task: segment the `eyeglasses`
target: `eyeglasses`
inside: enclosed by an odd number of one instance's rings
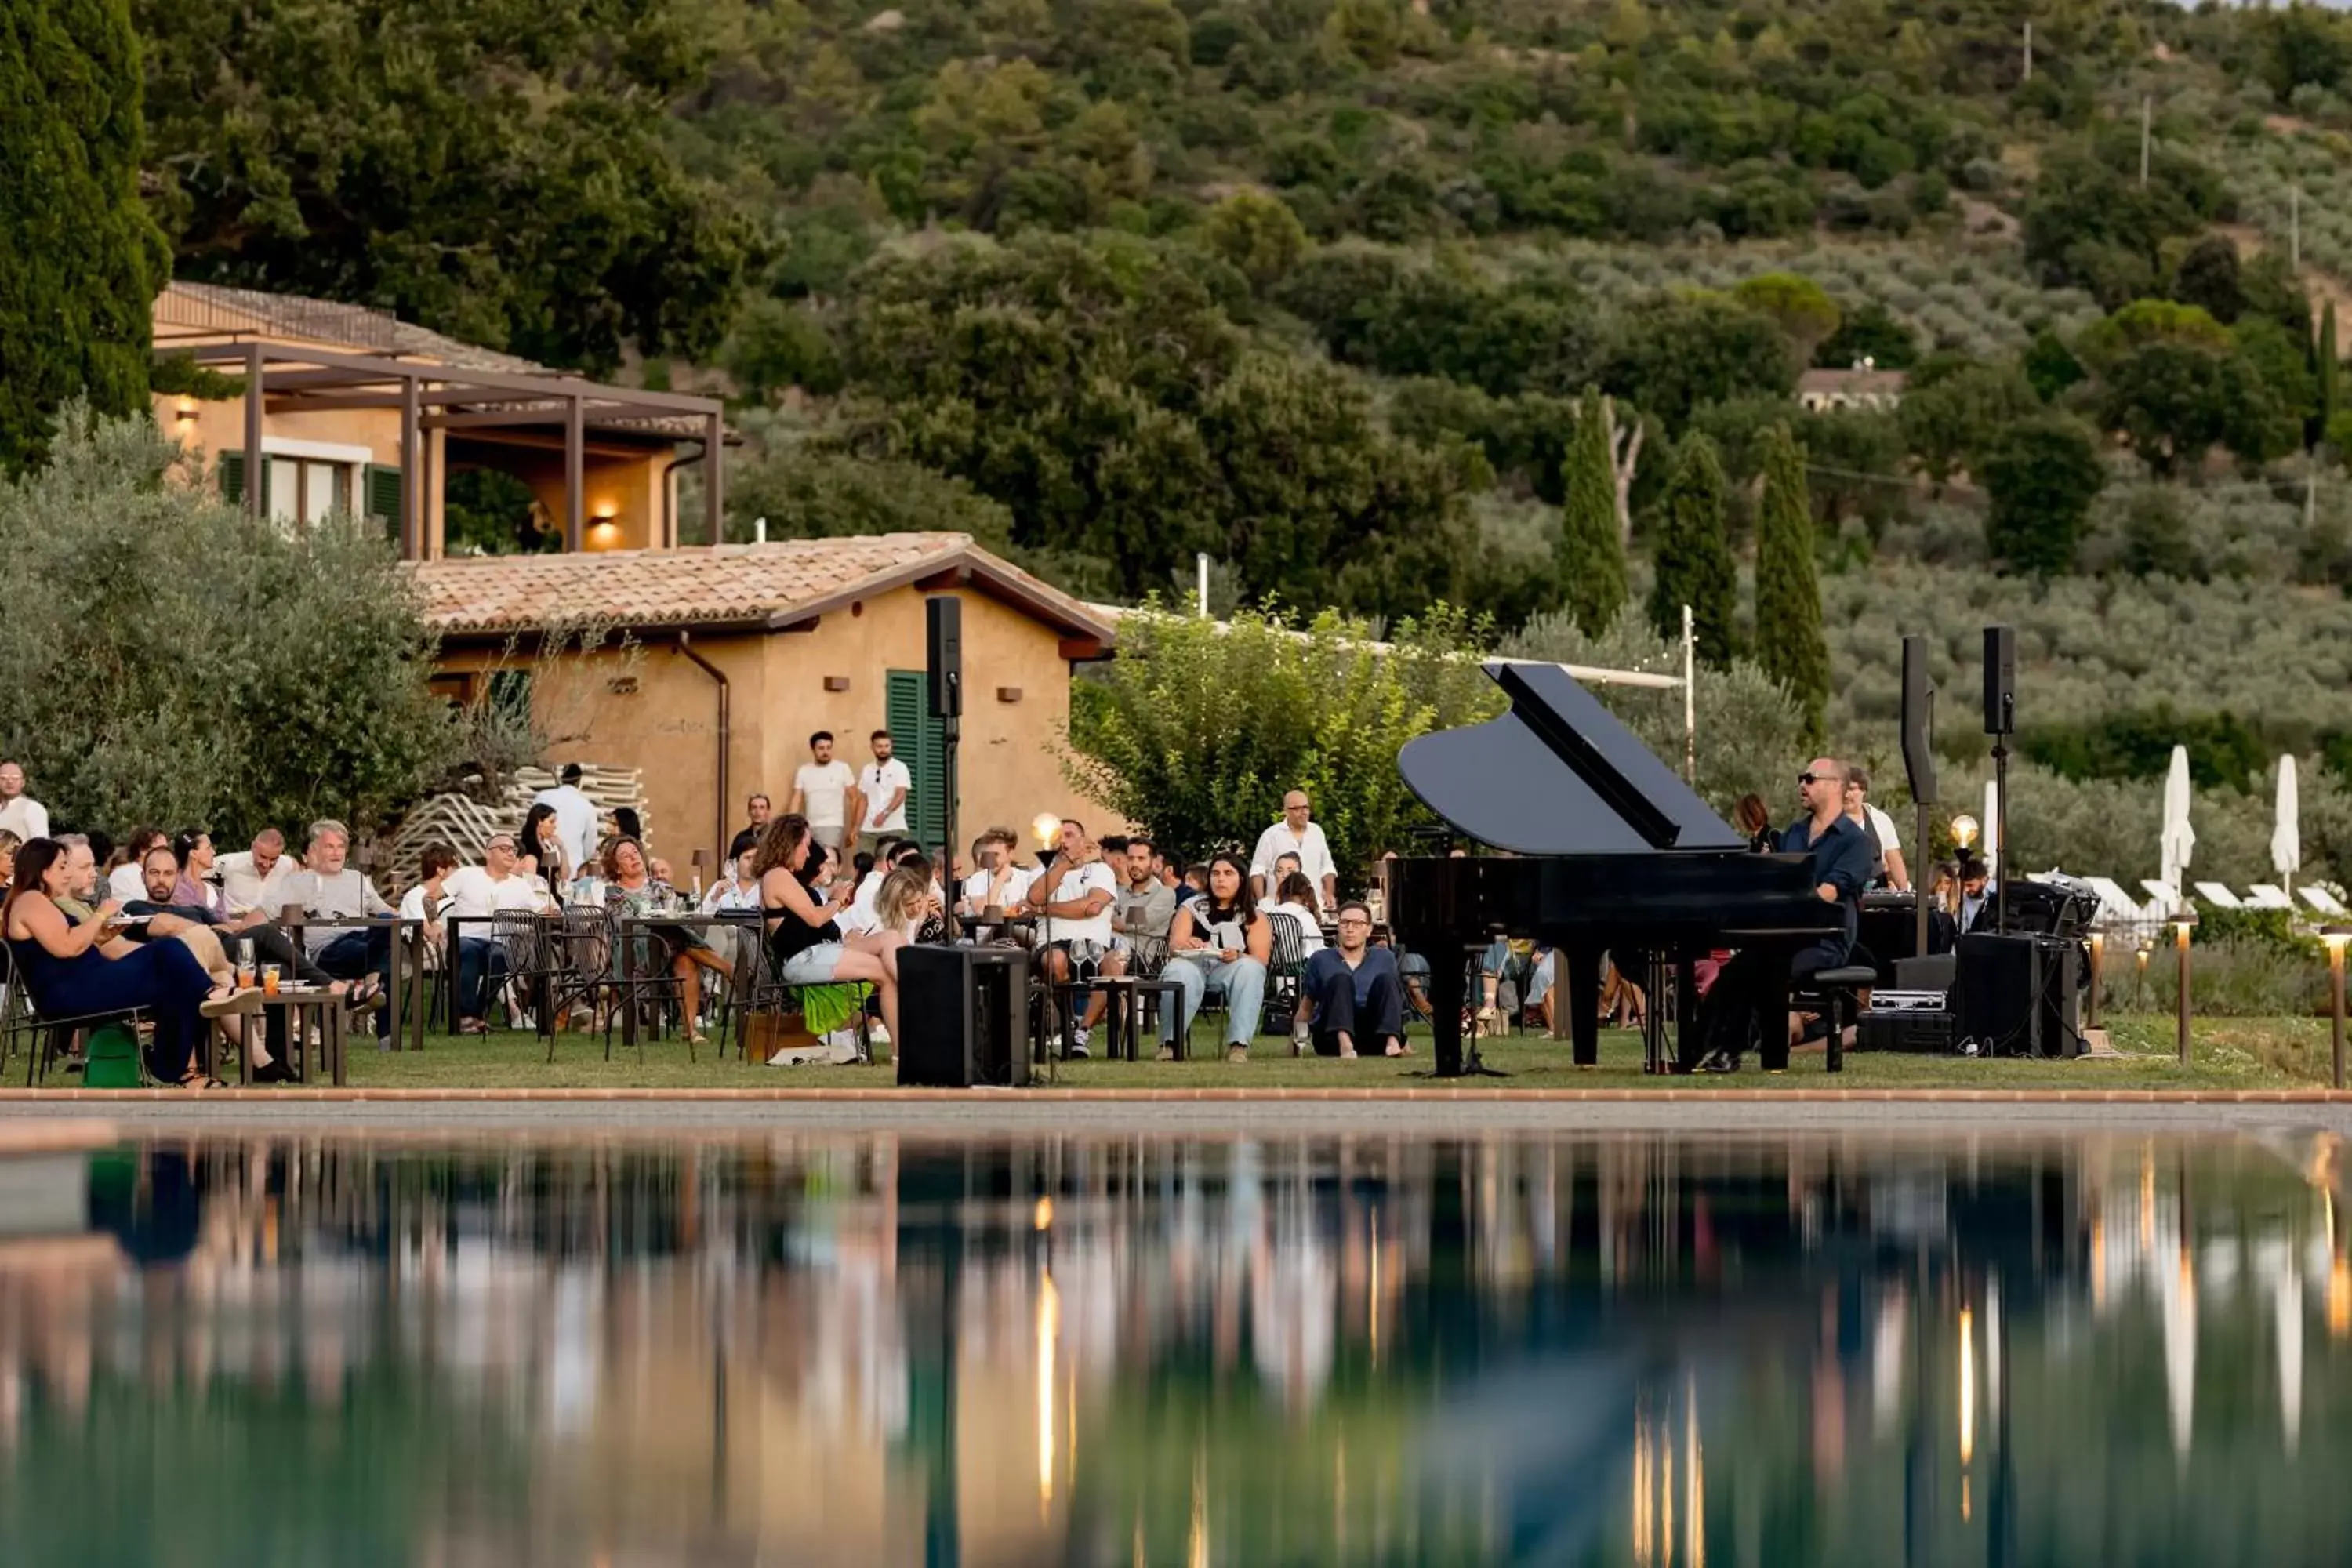
[[[1822,782],[1822,776],[1809,772],[1799,773],[1797,781],[1801,786],[1807,786],[1818,782]]]
[[[1339,926],[1368,926],[1371,923],[1367,918],[1360,916],[1340,916],[1337,922]]]

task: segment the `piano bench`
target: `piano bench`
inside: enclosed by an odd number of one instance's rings
[[[1827,1026],[1825,1070],[1842,1073],[1843,1051],[1843,1032],[1852,1012],[1855,991],[1876,984],[1878,974],[1874,965],[1848,965],[1818,971],[1803,979],[1791,999],[1801,1006],[1808,1001],[1818,1005]]]

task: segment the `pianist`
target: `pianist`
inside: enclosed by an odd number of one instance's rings
[[[1808,854],[1812,859],[1811,878],[1821,899],[1843,906],[1843,924],[1790,957],[1790,980],[1800,983],[1817,972],[1846,964],[1857,934],[1861,895],[1870,883],[1875,868],[1872,843],[1846,811],[1846,769],[1837,759],[1817,758],[1799,778],[1801,798],[1807,812],[1781,834],[1780,852]],[[1792,1044],[1799,1023],[1792,1018]]]
[[[1844,811],[1845,769],[1836,759],[1817,757],[1797,779],[1805,813],[1781,833],[1777,847],[1781,853],[1809,856],[1808,878],[1820,900],[1842,906],[1842,921],[1790,956],[1787,975],[1796,984],[1822,971],[1846,963],[1855,941],[1861,896],[1872,876],[1873,856],[1869,840]],[[1761,1013],[1768,1002],[1762,992],[1762,972],[1751,955],[1742,953],[1727,965],[1710,992],[1709,1004],[1746,1015],[1748,1008]],[[1740,1063],[1737,1048],[1717,1047],[1698,1064],[1702,1071],[1736,1072]],[[1788,1014],[1788,1042],[1794,1046],[1802,1036],[1803,1016]],[[1770,1070],[1785,1061],[1785,1049],[1766,1049],[1765,1065]]]

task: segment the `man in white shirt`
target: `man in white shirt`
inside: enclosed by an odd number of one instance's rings
[[[1014,863],[1019,839],[1008,827],[991,827],[972,846],[976,868],[962,881],[958,913],[966,919],[978,920],[986,910],[1014,910],[1024,904],[1035,873]]]
[[[20,763],[12,760],[0,762],[0,830],[13,832],[22,843],[50,837],[49,816],[45,807],[27,795],[26,774]]]
[[[285,853],[284,835],[276,827],[266,827],[252,839],[250,850],[217,857],[214,867],[227,910],[236,914],[256,910],[275,920],[286,901],[283,887],[289,879],[302,869],[299,861]]]
[[[818,842],[838,850],[845,847],[849,797],[856,782],[856,775],[847,763],[834,756],[835,738],[829,731],[818,731],[809,737],[812,762],[801,765],[795,774],[788,812],[803,816]]]
[[[558,835],[573,868],[590,867],[597,859],[597,813],[592,802],[578,786],[583,772],[578,763],[568,763],[562,771],[559,786],[541,791],[533,798],[532,804],[548,804],[554,811]]]
[[[349,830],[336,819],[322,819],[310,825],[307,868],[289,878],[285,886],[285,901],[300,903],[310,920],[390,916],[395,912],[363,876],[347,867]],[[319,967],[341,979],[365,982],[368,989],[380,988],[389,970],[391,933],[389,926],[342,928],[305,925],[303,943]],[[389,1036],[393,1008],[377,1011],[377,1029],[380,1040]]]
[[[903,835],[907,826],[907,810],[912,778],[905,763],[895,757],[893,738],[887,730],[877,730],[870,738],[873,761],[858,773],[856,786],[860,802],[856,848],[872,853],[885,837]]]
[[[487,925],[472,924],[501,912],[531,912],[541,909],[546,891],[543,881],[519,874],[516,840],[511,834],[494,835],[485,845],[483,866],[454,868],[445,877],[441,889],[444,901],[436,919],[458,918],[470,923],[459,927],[458,961],[459,1033],[485,1033],[488,1004],[499,994],[508,970],[504,948],[488,935]]]
[[[1332,907],[1337,901],[1336,869],[1322,828],[1310,820],[1309,800],[1304,790],[1293,790],[1285,796],[1282,819],[1267,827],[1258,839],[1251,862],[1252,882],[1256,898],[1262,902],[1269,899],[1274,883],[1272,874],[1276,858],[1286,852],[1298,856],[1303,872],[1317,889],[1322,907]]]
[[[1889,814],[1867,802],[1868,777],[1859,764],[1848,764],[1843,798],[1845,815],[1863,828],[1874,851],[1874,879],[1896,892],[1908,890],[1911,885],[1895,822]]]
[[[1046,975],[1055,985],[1068,982],[1081,971],[1097,972],[1112,946],[1111,910],[1117,895],[1118,879],[1079,822],[1066,818],[1059,827],[1059,854],[1032,882],[1028,893],[1028,905],[1041,917],[1037,946]],[[1069,1032],[1065,1056],[1082,1060],[1088,1056],[1090,1026],[1099,1017],[1108,998],[1097,990],[1089,996],[1085,1017]]]

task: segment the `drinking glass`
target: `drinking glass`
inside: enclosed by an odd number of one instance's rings
[[[280,980],[280,966],[274,963],[261,966],[262,988],[265,995],[274,997],[278,994]]]

